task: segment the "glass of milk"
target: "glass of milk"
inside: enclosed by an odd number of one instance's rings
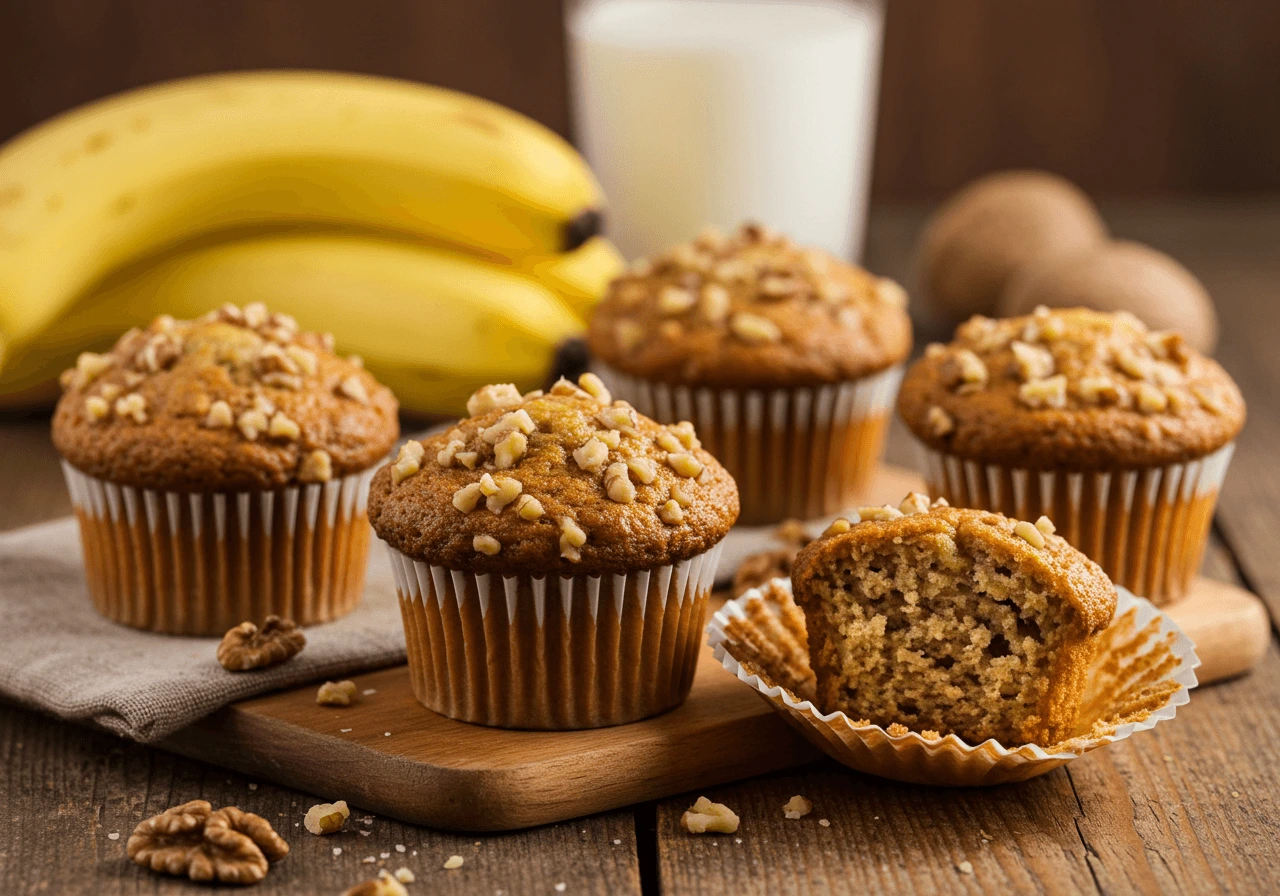
[[[883,0],[582,0],[567,5],[571,84],[578,141],[602,183],[608,202],[607,231],[628,259],[655,254],[687,240],[709,225],[728,231],[744,220],[759,220],[804,244],[819,246],[852,261],[861,255],[872,156],[883,18]]]

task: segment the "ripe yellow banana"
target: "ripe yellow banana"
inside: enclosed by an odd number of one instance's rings
[[[175,253],[118,275],[80,301],[21,356],[3,382],[6,393],[33,389],[73,364],[78,351],[108,346],[126,328],[143,325],[162,312],[181,318],[196,317],[229,301],[241,304],[258,301],[295,316],[305,329],[335,333],[339,351],[361,355],[369,369],[396,393],[405,409],[425,414],[459,414],[472,391],[489,382],[515,382],[521,389],[537,388],[550,370],[558,343],[582,332],[582,323],[551,289],[514,269],[439,250],[365,236],[322,233],[264,236]]]
[[[585,322],[605,293],[610,282],[622,272],[626,264],[618,250],[605,237],[596,237],[576,250],[558,255],[531,260],[522,266],[540,280],[556,291]]]
[[[592,174],[572,148],[552,132],[509,109],[449,90],[382,78],[322,72],[244,72],[187,79],[132,91],[76,109],[20,135],[0,150],[0,354],[17,351],[106,273],[202,234],[261,224],[366,228],[448,243],[495,259],[514,260],[572,250],[597,232],[602,199]]]

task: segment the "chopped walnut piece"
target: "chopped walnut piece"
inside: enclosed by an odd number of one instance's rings
[[[694,479],[688,478],[676,482],[672,484],[670,493],[672,499],[682,508],[687,508],[693,503],[692,486]]]
[[[632,458],[625,462],[630,471],[641,484],[652,484],[657,476],[657,464],[652,460],[648,458]]]
[[[478,465],[480,460],[480,456],[478,452],[472,451],[463,452],[459,451],[456,455],[456,459],[466,468],[473,471]]]
[[[113,401],[122,394],[123,389],[119,384],[111,383],[107,383],[102,385],[99,391],[102,398],[109,402]]]
[[[779,327],[769,318],[748,312],[737,312],[730,320],[730,329],[733,334],[744,341],[753,344],[779,343],[783,335]]]
[[[235,424],[245,439],[249,441],[255,441],[261,433],[267,429],[269,424],[267,416],[262,410],[252,409],[240,414]]]
[[[656,508],[657,515],[662,522],[668,525],[677,525],[683,522],[683,510],[678,501],[673,498]]]
[[[114,404],[114,410],[117,416],[131,418],[136,424],[143,424],[147,422],[147,403],[145,397],[138,393],[134,392],[118,398]]]
[[[682,452],[668,453],[666,460],[669,466],[679,475],[685,477],[696,477],[704,470],[704,465],[690,453]]]
[[[133,364],[136,368],[152,373],[158,372],[171,366],[182,354],[183,346],[181,339],[169,333],[162,332],[152,335],[134,357]]]
[[[511,468],[523,457],[527,450],[528,444],[528,437],[520,431],[512,431],[495,445],[495,467],[500,470]]]
[[[1192,386],[1191,392],[1204,409],[1215,415],[1222,415],[1226,410],[1226,402],[1218,391],[1210,387],[1200,386]]]
[[[85,401],[85,408],[86,414],[92,421],[100,421],[105,419],[111,414],[111,405],[106,399],[99,396],[90,396]]]
[[[476,535],[473,539],[473,547],[476,552],[490,556],[494,556],[500,553],[502,546],[498,539],[488,535]]]
[[[615,324],[614,332],[615,338],[621,348],[625,351],[630,351],[644,341],[646,334],[645,328],[636,321],[628,320],[621,320]]]
[[[700,796],[691,808],[681,815],[681,824],[689,834],[700,834],[709,832],[722,833],[736,833],[739,825],[739,817],[724,804],[714,803],[704,796]]]
[[[962,348],[952,352],[942,366],[941,373],[947,386],[963,393],[982,389],[988,383],[988,368],[975,352]]]
[[[349,706],[355,697],[357,689],[355,683],[349,680],[344,680],[339,682],[327,681],[318,688],[315,702],[320,705],[341,706]]]
[[[301,436],[301,428],[297,423],[279,411],[271,418],[268,428],[268,435],[273,438],[282,438],[294,440]]]
[[[1014,357],[1014,367],[1019,377],[1025,382],[1040,380],[1050,377],[1054,373],[1055,365],[1053,355],[1045,348],[1020,341],[1014,341],[1011,346]]]
[[[1110,377],[1104,376],[1087,376],[1081,378],[1077,384],[1076,389],[1082,401],[1090,405],[1109,406],[1123,403],[1127,394],[1126,388]]]
[[[320,803],[309,808],[304,817],[303,826],[310,833],[314,835],[326,835],[340,832],[351,813],[346,801],[340,800],[332,803]],[[353,693],[355,688],[353,683],[345,682],[351,684]]]
[[[260,630],[254,623],[246,621],[230,629],[224,636],[217,649],[217,657],[220,664],[229,671],[245,671],[273,666],[288,660],[303,649],[307,641],[295,622],[269,614]]]
[[[291,345],[284,350],[287,356],[305,375],[314,375],[318,368],[317,357],[315,353],[301,346]]]
[[[480,483],[471,483],[458,489],[452,497],[452,503],[455,508],[464,513],[474,511],[482,496]]]
[[[730,304],[730,295],[724,287],[716,283],[708,283],[702,287],[698,305],[699,315],[705,320],[712,323],[717,323],[724,320],[728,315]]]
[[[517,407],[522,403],[523,399],[519,391],[513,383],[489,385],[485,386],[470,396],[466,405],[469,416],[474,417],[479,416],[489,411],[500,409],[504,410]]]
[[[579,387],[602,404],[609,405],[612,401],[612,396],[602,380],[595,373],[585,372],[580,376],[578,381]]]
[[[580,548],[585,545],[587,538],[586,534],[572,518],[563,517],[559,520],[561,529],[560,546],[562,557],[576,563],[581,559]]]
[[[619,404],[601,410],[595,416],[595,420],[608,429],[615,429],[626,435],[638,435],[636,412],[630,405]]]
[[[886,504],[879,506],[863,506],[856,509],[860,521],[876,520],[883,521],[898,519],[906,515],[903,511],[891,505]]]
[[[267,343],[262,346],[254,362],[254,369],[258,374],[283,373],[293,375],[298,374],[302,368],[278,345],[274,343]]]
[[[465,442],[460,439],[451,439],[446,444],[436,455],[436,460],[439,466],[447,468],[451,466],[458,452],[465,447]]]
[[[663,450],[669,453],[678,453],[684,451],[684,445],[676,435],[668,430],[663,430],[656,436],[655,441],[658,446]]]
[[[210,406],[209,411],[203,424],[209,428],[231,428],[234,423],[234,416],[230,406],[225,400],[216,400]]]
[[[1041,515],[1034,524],[1036,529],[1040,531],[1042,535],[1047,536],[1055,533],[1056,528],[1050,519],[1046,515]]]
[[[823,533],[823,537],[827,537],[840,534],[847,532],[851,529],[853,523],[861,520],[852,521],[845,518],[838,518],[831,523]]]
[[[604,474],[603,483],[607,496],[612,500],[618,503],[633,503],[636,496],[636,489],[629,477],[629,470],[625,462],[616,462],[609,465]]]
[[[692,422],[685,420],[669,426],[667,428],[680,442],[685,448],[691,451],[701,447],[701,443],[696,434],[695,428]]]
[[[1032,380],[1021,385],[1018,392],[1019,400],[1026,406],[1034,409],[1049,408],[1060,409],[1065,407],[1067,395],[1066,389],[1067,381],[1065,375],[1058,375],[1045,379]]]
[[[276,406],[272,401],[262,394],[256,394],[253,399],[253,408],[260,412],[268,418],[276,412]]]
[[[581,446],[573,451],[572,455],[579,468],[585,471],[593,473],[599,472],[604,466],[608,459],[609,449],[599,438],[592,437]]]
[[[373,880],[367,880],[353,886],[344,892],[341,896],[408,896],[408,891],[396,877],[388,876],[384,868],[380,873],[380,877]]]
[[[243,318],[245,323],[248,327],[256,329],[267,323],[269,319],[270,313],[264,303],[258,302],[254,302],[243,307]]]
[[[615,450],[621,445],[621,434],[619,430],[614,429],[605,431],[597,432],[595,437],[605,444],[610,450]]]
[[[303,459],[297,475],[300,482],[307,483],[321,483],[331,481],[333,474],[331,457],[328,452],[321,449],[310,451]]]
[[[1189,352],[1183,336],[1179,332],[1167,330],[1149,333],[1144,341],[1154,356],[1163,360],[1171,360],[1178,363],[1185,363],[1189,358]]]
[[[419,472],[421,468],[421,462],[426,451],[419,441],[410,440],[403,445],[398,454],[396,462],[391,466],[391,477],[394,486]]]
[[[802,795],[795,795],[789,799],[787,803],[783,806],[785,818],[793,820],[802,818],[807,815],[812,811],[813,803]]]
[[[1145,414],[1164,413],[1168,408],[1168,398],[1164,391],[1157,387],[1146,382],[1142,382],[1137,385],[1135,396],[1138,409]]]
[[[361,404],[368,405],[370,401],[364,382],[358,374],[351,374],[341,380],[338,387],[340,394]]]
[[[401,883],[410,883],[415,881],[415,874],[407,867],[401,867],[396,870],[393,875],[395,879]]]
[[[1154,362],[1150,359],[1141,357],[1129,348],[1123,347],[1115,351],[1114,358],[1115,367],[1130,377],[1137,380],[1148,380],[1153,376]]]
[[[660,312],[667,315],[674,315],[683,313],[693,307],[696,302],[696,295],[690,290],[673,285],[669,285],[662,288],[659,293],[657,305]]]
[[[875,295],[878,300],[897,308],[905,308],[908,303],[908,296],[904,288],[896,282],[887,278],[880,278],[876,281],[875,290]]]
[[[723,283],[733,283],[737,281],[750,281],[754,276],[754,269],[750,264],[740,259],[727,259],[716,264],[711,271],[715,279]]]
[[[759,296],[769,299],[782,299],[797,295],[806,290],[806,284],[790,275],[778,275],[774,274],[762,277],[757,284],[757,292]]]
[[[940,406],[934,405],[927,412],[925,422],[929,432],[934,438],[941,438],[953,432],[955,427],[955,422],[952,416]]]
[[[911,492],[903,499],[897,508],[905,515],[928,512],[931,506],[929,497],[920,493]]]
[[[293,391],[299,391],[302,387],[302,379],[298,375],[279,372],[267,373],[261,377],[261,382],[267,386]]]
[[[536,432],[536,425],[525,409],[521,408],[505,414],[495,423],[483,430],[482,437],[486,443],[494,445],[505,438],[510,432],[520,432],[526,435]]]
[[[1044,548],[1046,544],[1044,535],[1036,525],[1026,521],[1016,521],[1014,528],[1013,533],[1036,548]]]
[[[114,358],[109,354],[99,354],[91,352],[82,352],[77,359],[75,370],[76,376],[76,385],[80,388],[84,388],[91,384],[96,378],[111,368],[114,363]]]
[[[482,477],[479,484],[481,493],[486,496],[486,507],[491,513],[498,514],[509,504],[517,498],[521,492],[523,487],[519,480],[508,477],[493,477],[486,473]]]
[[[534,521],[540,518],[544,515],[544,510],[540,501],[532,496],[527,494],[522,494],[515,505],[515,510],[518,516],[527,521]]]
[[[443,868],[447,870],[455,870],[463,866],[464,860],[462,856],[456,855],[451,855],[444,863]]]
[[[563,377],[556,381],[548,392],[553,396],[568,397],[590,397],[586,392],[574,383]]]

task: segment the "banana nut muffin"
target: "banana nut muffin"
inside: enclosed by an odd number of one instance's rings
[[[802,247],[763,226],[748,223],[727,238],[712,230],[656,258],[638,262],[614,282],[590,322],[587,339],[599,373],[612,390],[661,423],[691,418],[711,450],[734,476],[742,492],[744,523],[776,523],[790,517],[812,518],[847,506],[878,460],[900,367],[912,347],[905,292],[896,283],[845,263],[821,250]]]
[[[1009,747],[1026,743],[1049,745],[1071,736],[1098,634],[1110,623],[1116,604],[1116,589],[1100,568],[1055,533],[1047,517],[1034,524],[983,511],[954,508],[913,493],[899,507],[863,508],[849,520],[837,520],[824,536],[799,552],[792,577],[796,601],[804,611],[819,707],[887,727],[896,723],[914,730],[954,734],[972,745],[991,738]]]
[[[1216,496],[1236,437],[1245,422],[1245,404],[1236,385],[1218,364],[1192,350],[1175,331],[1151,332],[1132,315],[1079,309],[1051,310],[1041,307],[1031,315],[999,320],[976,316],[958,328],[952,344],[931,345],[905,376],[897,407],[905,422],[926,449],[929,487],[955,504],[990,509],[1021,517],[1049,514],[1070,542],[1098,561],[1117,582],[1161,604],[1182,594],[1198,568]]]
[[[179,634],[219,634],[239,623],[277,613],[305,625],[334,618],[354,608],[362,591],[368,544],[365,504],[368,477],[398,439],[397,400],[355,361],[334,356],[332,336],[300,332],[293,319],[254,303],[243,308],[229,304],[193,322],[161,316],[145,329],[130,330],[105,354],[85,353],[63,377],[64,393],[54,414],[52,431],[80,522],[90,591],[100,612],[128,625]]]
[[[400,597],[415,695],[429,708],[458,719],[503,727],[563,729],[617,724],[657,713],[682,702],[692,681],[719,544],[739,515],[734,480],[701,445],[690,423],[662,427],[611,396],[597,376],[585,373],[577,385],[563,379],[548,391],[523,395],[511,384],[484,387],[467,402],[471,416],[445,434],[405,444],[395,462],[378,471],[371,485],[370,520],[390,549]]]

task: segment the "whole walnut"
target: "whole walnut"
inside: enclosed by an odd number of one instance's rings
[[[234,807],[227,807],[214,812],[207,801],[197,800],[170,809],[139,824],[131,835],[126,846],[127,855],[137,864],[168,875],[186,877],[194,881],[245,884],[260,882],[265,876],[271,861],[283,860],[290,848],[265,819]]]
[[[246,621],[227,631],[217,649],[217,657],[220,664],[229,671],[244,671],[276,665],[289,659],[302,650],[307,641],[295,622],[270,614],[260,629],[254,623]]]

